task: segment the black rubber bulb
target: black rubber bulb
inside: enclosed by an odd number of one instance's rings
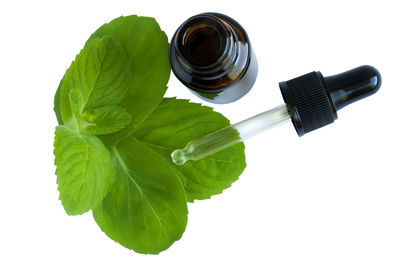
[[[375,68],[371,66],[365,65],[345,72],[337,75],[329,76],[324,78],[326,83],[327,89],[329,90],[332,101],[335,106],[336,110],[338,110],[354,102],[364,98],[373,94],[378,91],[381,85],[381,77],[379,72]]]
[[[381,75],[374,67],[365,65],[336,75],[325,77],[319,72],[313,72],[288,81],[282,82],[279,84],[285,102],[290,113],[291,119],[299,136],[324,126],[333,122],[337,117],[336,111],[350,104],[373,94],[378,91],[381,85]]]

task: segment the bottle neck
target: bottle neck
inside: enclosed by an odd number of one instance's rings
[[[205,76],[218,76],[222,75],[234,65],[238,52],[238,39],[232,28],[226,23],[218,17],[208,14],[201,14],[194,17],[186,23],[181,26],[178,30],[173,41],[176,49],[177,58],[184,71],[192,75]]]

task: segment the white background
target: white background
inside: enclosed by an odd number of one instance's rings
[[[399,101],[400,19],[398,1],[222,1],[116,1],[30,1],[1,1],[0,6],[0,221],[0,266],[308,266],[400,266],[400,156]],[[288,124],[262,134],[246,142],[247,167],[240,179],[221,195],[189,205],[189,221],[182,239],[157,256],[140,255],[117,244],[102,233],[89,213],[82,216],[69,217],[65,213],[58,198],[53,154],[53,132],[57,123],[53,111],[53,97],[62,76],[91,33],[104,23],[118,16],[134,14],[155,17],[170,38],[177,27],[188,17],[204,11],[217,11],[231,16],[245,27],[254,46],[259,63],[259,77],[252,91],[239,101],[228,105],[214,105],[216,110],[236,122],[282,103],[278,83],[318,69],[325,75],[332,75],[367,63],[380,69],[383,79],[382,88],[377,94],[341,110],[335,123],[298,139],[292,124]],[[176,96],[203,103],[171,76],[167,96]]]

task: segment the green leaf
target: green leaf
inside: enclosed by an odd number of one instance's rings
[[[102,136],[102,140],[110,145],[115,143],[132,133],[135,127],[147,117],[155,108],[161,100],[166,90],[170,74],[170,66],[168,56],[169,43],[166,34],[162,31],[154,18],[133,16],[119,17],[99,28],[88,40],[83,51],[77,57],[67,72],[71,73],[65,80],[77,78],[78,81],[69,82],[63,81],[59,84],[67,84],[59,87],[56,94],[54,108],[59,124],[61,124],[71,117],[71,111],[68,102],[69,92],[62,94],[62,87],[72,88],[76,83],[87,84],[93,84],[92,70],[98,69],[99,64],[90,64],[86,60],[94,55],[100,58],[103,50],[98,51],[94,48],[98,42],[102,42],[98,39],[107,38],[107,46],[111,52],[106,54],[107,62],[116,61],[115,66],[130,65],[126,69],[129,78],[126,91],[122,93],[113,89],[119,87],[113,85],[112,80],[120,80],[120,78],[114,78],[110,75],[105,73],[98,73],[98,77],[102,77],[104,83],[100,81],[96,83],[101,85],[109,81],[110,86],[100,86],[102,90],[108,90],[104,95],[93,94],[87,108],[92,108],[101,104],[113,105],[118,104],[127,110],[131,114],[132,119],[128,127],[122,131],[108,136]],[[110,48],[116,43],[123,48],[114,50]],[[88,63],[77,64],[77,60]],[[77,69],[77,65],[81,66],[79,71],[70,69]],[[123,101],[118,102],[122,95]],[[65,113],[64,118],[59,114]],[[122,73],[119,77],[125,77]],[[88,71],[90,75],[86,77]]]
[[[225,117],[218,113],[213,111],[210,107],[206,107],[199,104],[190,103],[186,100],[180,100],[172,98],[165,98],[159,105],[155,111],[141,124],[134,134],[137,139],[143,142],[166,159],[170,166],[176,170],[185,185],[188,201],[193,201],[196,199],[205,199],[220,193],[238,179],[239,175],[242,173],[246,166],[243,142],[238,144],[198,161],[189,161],[181,166],[176,166],[172,161],[170,157],[171,152],[175,149],[185,147],[188,142],[201,137],[209,133],[229,125],[229,121]]]
[[[120,17],[115,19],[99,28],[89,39],[87,45],[97,38],[101,38],[105,36],[109,36],[118,41],[122,46],[126,52],[128,61],[132,69],[128,92],[126,96],[119,105],[125,108],[131,114],[132,118],[130,125],[123,130],[113,135],[101,138],[108,144],[112,144],[117,142],[132,133],[135,127],[145,119],[156,107],[161,100],[166,90],[170,74],[170,67],[168,55],[169,45],[166,34],[162,31],[154,18],[134,16]]]
[[[86,110],[82,115],[82,118],[86,120],[89,124],[83,131],[84,133],[89,134],[98,135],[107,134],[111,133],[116,132],[124,128],[129,124],[131,120],[131,116],[124,108],[117,106],[105,106],[95,109]]]
[[[55,133],[55,137],[54,150],[58,188],[60,192],[60,199],[67,214],[72,215],[82,214],[96,206],[103,200],[109,189],[113,179],[113,167],[110,154],[103,144],[97,137],[93,136],[83,135],[71,129],[67,126],[57,126]]]
[[[54,98],[54,108],[53,108],[56,115],[57,121],[59,125],[63,125],[64,124],[62,118],[60,107],[60,97],[61,89],[63,81],[63,78],[60,82],[55,95]]]
[[[54,99],[54,110],[60,125],[56,129],[54,149],[57,179],[62,203],[67,213],[72,215],[81,214],[91,209],[96,222],[109,237],[124,246],[140,253],[156,254],[166,249],[182,236],[187,223],[187,200],[204,199],[221,192],[237,179],[245,167],[244,147],[241,143],[199,161],[189,162],[182,166],[175,166],[169,156],[174,149],[184,147],[187,142],[229,125],[229,120],[209,108],[183,100],[171,99],[162,100],[170,74],[167,37],[153,18],[129,16],[118,18],[102,26],[91,36],[62,79]]]
[[[143,143],[131,137],[127,137],[117,147],[111,147],[111,155],[115,169],[115,181],[109,193],[102,203],[93,210],[93,215],[100,228],[112,239],[124,246],[140,253],[156,254],[166,249],[174,242],[180,238],[185,229],[187,221],[187,208],[185,192],[182,183],[173,170],[162,157],[150,149]]]
[[[76,116],[81,116],[85,105],[82,93],[77,89],[71,89],[69,93],[69,99],[71,112]]]
[[[61,84],[60,101],[60,109],[63,121],[65,122],[71,119],[77,112],[82,113],[84,109],[92,109],[106,105],[117,105],[124,99],[129,87],[129,80],[131,79],[132,71],[131,67],[128,62],[127,55],[121,45],[115,40],[108,36],[101,38],[95,38],[85,46],[67,71]],[[76,101],[71,103],[71,99]]]

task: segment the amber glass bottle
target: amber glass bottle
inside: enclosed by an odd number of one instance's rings
[[[170,61],[172,69],[177,78],[197,95],[205,100],[215,103],[229,103],[238,100],[248,92],[252,87],[256,79],[258,68],[257,61],[246,32],[236,21],[225,15],[217,13],[203,13],[190,18],[179,27],[172,38],[170,48]]]

